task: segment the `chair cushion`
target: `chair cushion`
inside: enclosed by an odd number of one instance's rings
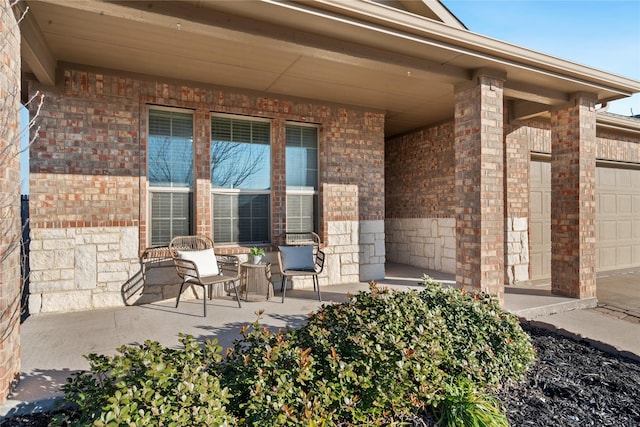
[[[315,265],[313,253],[313,246],[308,245],[306,246],[279,246],[284,270],[315,271]]]
[[[220,272],[213,248],[191,251],[177,251],[178,258],[186,260],[193,261],[196,265],[200,276],[208,276],[219,275]]]

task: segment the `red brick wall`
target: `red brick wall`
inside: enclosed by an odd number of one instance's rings
[[[455,165],[453,121],[387,140],[385,144],[385,176],[386,218],[454,218],[456,202],[454,179]]]
[[[360,112],[343,108],[326,109],[326,113],[330,113],[326,126],[321,130],[321,169],[326,172],[320,181],[332,184],[358,184],[359,208],[358,216],[360,220],[383,220],[385,216],[385,187],[384,132],[384,115],[380,113]]]
[[[478,74],[476,84],[457,87],[455,93],[455,159],[456,163],[455,178],[455,190],[458,203],[456,209],[456,280],[458,284],[495,295],[502,301],[504,297],[504,150],[503,125],[504,121],[503,94],[503,80],[486,75]]]
[[[21,234],[20,215],[20,181],[19,158],[20,140],[19,129],[20,85],[20,32],[8,1],[0,0],[0,196],[0,260],[0,311],[1,315],[0,320],[0,405],[4,404],[14,382],[18,379],[20,371],[20,304],[21,288],[20,265],[20,238]]]
[[[604,129],[597,129],[596,136],[596,159],[601,160],[614,161],[640,164],[640,137],[633,135],[629,135]],[[537,122],[526,122],[526,127],[529,140],[529,147],[532,152],[551,154],[551,135],[549,123]]]
[[[527,217],[529,213],[529,166],[530,155],[529,148],[529,133],[527,127],[513,126],[508,126],[506,130],[505,139],[505,216],[512,218],[516,218]]]
[[[552,204],[551,208],[552,280],[552,289],[554,293],[577,298],[592,298],[596,296],[595,255],[595,224],[596,122],[593,100],[589,97],[577,97],[571,105],[551,112],[551,141],[552,147],[551,176]]]
[[[32,227],[141,225],[141,250],[145,247],[147,229],[146,222],[146,121],[148,104],[195,109],[196,168],[198,180],[196,186],[196,232],[211,234],[209,163],[209,120],[211,111],[272,118],[273,225],[272,236],[278,237],[284,229],[284,125],[286,120],[320,124],[320,181],[333,184],[357,184],[359,188],[359,218],[363,220],[384,219],[384,115],[343,106],[327,105],[306,100],[261,95],[191,83],[167,82],[139,76],[128,76],[69,68],[64,70],[64,82],[59,88],[43,88],[33,83],[31,90],[42,89],[48,97],[40,121],[41,130],[31,151],[31,209]]]
[[[139,176],[139,105],[138,101],[124,96],[133,89],[113,84],[103,76],[85,73],[72,75],[65,71],[64,88],[39,88],[45,93],[45,101],[37,120],[39,131],[30,153],[30,218],[32,228],[50,228],[110,226],[130,226],[138,224]]]

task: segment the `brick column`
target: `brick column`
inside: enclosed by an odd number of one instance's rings
[[[212,209],[211,186],[211,156],[210,149],[211,127],[211,119],[209,111],[200,109],[195,112],[194,144],[195,156],[194,192],[195,204],[195,213],[194,211],[195,225],[194,230],[195,234],[200,234],[212,236]]]
[[[504,156],[503,131],[503,85],[506,75],[500,71],[483,69],[476,72],[471,82],[455,87],[455,184],[457,201],[456,216],[456,282],[466,288],[485,292],[495,295],[503,302],[504,298],[504,180],[503,160]]]
[[[505,283],[511,285],[528,281],[529,277],[529,170],[529,139],[528,128],[524,126],[506,126],[505,145],[505,259]]]
[[[21,236],[20,207],[19,150],[20,146],[19,125],[20,91],[20,32],[9,2],[5,0],[0,0],[0,213],[0,282],[0,367],[0,405],[5,403],[9,393],[20,372],[20,303],[21,291],[20,260],[20,240]]]
[[[595,94],[580,93],[573,96],[569,105],[551,111],[551,132],[552,154],[551,167],[552,205],[551,209],[552,281],[552,293],[578,298],[591,298],[596,296],[595,254],[595,184],[596,162],[596,131]]]

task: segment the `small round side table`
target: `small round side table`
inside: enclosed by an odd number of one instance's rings
[[[249,262],[245,262],[241,264],[241,287],[245,301],[262,301],[269,300],[273,295],[273,289],[270,282],[267,279],[267,273],[271,266],[268,262],[256,264]]]

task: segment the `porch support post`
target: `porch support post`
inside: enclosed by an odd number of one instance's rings
[[[507,75],[501,70],[481,69],[476,71],[471,82],[455,86],[455,184],[457,201],[456,212],[456,282],[467,289],[486,292],[497,296],[504,303],[504,133],[503,129],[504,117],[503,86]]]
[[[594,298],[596,294],[595,251],[595,185],[596,163],[596,116],[595,109],[596,95],[589,93],[577,93],[572,96],[570,103],[551,112],[551,139],[552,147],[551,170],[551,240],[552,258],[551,263],[552,293],[577,298]]]
[[[529,268],[530,261],[529,252],[529,172],[530,168],[529,131],[528,127],[515,124],[505,124],[505,131],[505,269],[505,285],[512,285],[530,281]],[[507,115],[511,115],[509,109],[511,105],[507,101],[506,106]]]

